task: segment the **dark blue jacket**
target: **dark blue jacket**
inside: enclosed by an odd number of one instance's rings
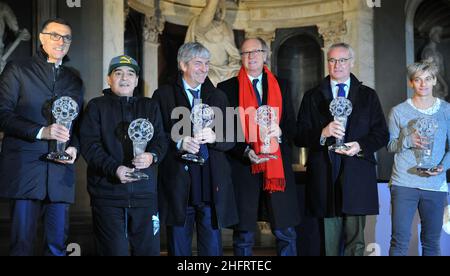
[[[42,127],[50,125],[55,121],[50,110],[54,100],[62,96],[69,96],[76,100],[81,110],[83,101],[82,82],[80,78],[69,69],[62,65],[56,70],[53,64],[47,62],[47,55],[41,50],[36,56],[20,61],[8,63],[0,78],[0,128],[5,134],[0,155],[0,197],[15,199],[31,199],[42,200],[47,197],[53,202],[59,202],[74,203],[74,165],[64,165],[50,162],[45,160],[44,156],[54,149],[55,143],[36,139],[37,134]],[[69,145],[79,149],[76,131],[72,131],[71,139]],[[77,129],[76,121],[72,129]]]
[[[149,207],[155,205],[157,192],[156,163],[141,171],[150,176],[150,180],[144,180],[122,184],[115,174],[121,164],[132,168],[133,150],[132,142],[128,136],[128,126],[134,120],[140,118],[148,119],[154,127],[154,134],[145,151],[156,154],[159,162],[163,159],[167,149],[167,142],[158,105],[152,99],[141,97],[120,97],[114,94],[110,89],[106,89],[103,96],[91,100],[88,104],[82,120],[80,133],[82,154],[88,164],[87,178],[88,182],[88,191],[91,197],[91,204],[96,205],[118,207]]]

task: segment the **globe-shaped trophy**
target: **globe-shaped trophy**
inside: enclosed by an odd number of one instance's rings
[[[215,117],[213,109],[209,105],[200,103],[195,105],[192,109],[191,113],[190,118],[193,124],[193,132],[194,136],[195,136],[213,123]],[[206,162],[205,158],[198,153],[196,154],[186,153],[181,156],[182,159],[195,163],[202,165]],[[200,147],[206,147],[206,145],[200,145]]]
[[[348,118],[352,112],[352,105],[351,101],[344,97],[336,97],[330,104],[329,109],[331,113],[334,118],[334,120],[340,122],[344,128],[345,130],[347,122]],[[348,146],[344,144],[344,136],[340,139],[336,138],[336,143],[328,148],[330,151],[347,150],[350,148]]]
[[[433,164],[432,152],[433,152],[434,137],[437,129],[438,129],[438,123],[434,118],[430,117],[422,117],[417,120],[415,126],[415,130],[416,128],[417,133],[420,137],[423,147],[417,150],[417,171],[421,172],[426,171],[432,171],[436,169],[436,164]]]
[[[266,159],[275,159],[279,158],[275,155],[273,153],[275,149],[271,147],[271,140],[277,137],[270,137],[268,134],[273,124],[277,124],[277,115],[275,110],[272,106],[264,105],[258,108],[256,112],[255,120],[259,128],[259,135],[262,142],[261,148],[259,153],[257,153],[259,158]]]
[[[77,102],[70,97],[64,96],[54,101],[52,108],[52,113],[56,121],[56,123],[65,127],[70,131],[73,120],[77,117],[79,112],[79,108]],[[57,141],[56,146],[56,151],[47,154],[47,159],[54,161],[68,161],[72,160],[72,156],[65,152],[66,148],[66,143],[64,142]]]
[[[133,153],[134,157],[145,153],[146,148],[148,142],[152,139],[154,134],[154,130],[153,126],[149,120],[140,118],[132,121],[128,129],[128,137],[132,140],[133,144]],[[139,169],[135,168],[134,171],[126,174],[127,177],[137,180],[145,180],[150,179],[148,175],[140,171]]]

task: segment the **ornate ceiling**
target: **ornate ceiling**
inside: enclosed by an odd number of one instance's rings
[[[275,24],[278,27],[286,27],[316,25],[319,17],[322,23],[326,17],[328,21],[342,21],[342,13],[345,5],[349,6],[348,1],[336,0],[231,0],[227,0],[227,13],[226,20],[236,29],[246,30],[251,29],[272,29]],[[193,16],[197,15],[206,4],[206,0],[127,0],[130,7],[148,15],[153,15],[156,8],[160,9],[162,14],[168,22],[180,25],[188,25]]]

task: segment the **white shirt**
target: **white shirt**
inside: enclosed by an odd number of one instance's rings
[[[199,91],[199,97],[201,97],[201,84],[195,88],[193,88],[183,79],[182,79],[185,92],[189,100],[189,104],[190,104],[192,108],[192,105],[194,97],[190,91],[188,90],[195,90]]]
[[[258,90],[257,92],[259,93],[261,101],[263,99],[263,95],[262,78],[263,74],[260,74],[257,78],[251,77],[253,76],[248,75],[248,77],[253,87],[253,80],[257,79],[259,80],[257,84],[257,88]]]

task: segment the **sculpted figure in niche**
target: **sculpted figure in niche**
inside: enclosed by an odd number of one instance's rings
[[[441,41],[441,37],[443,29],[441,26],[436,26],[430,29],[429,36],[430,41],[423,50],[421,56],[423,60],[428,60],[433,62],[439,67],[439,72],[436,77],[437,77],[437,83],[433,90],[434,97],[435,96],[445,100],[448,95],[448,85],[445,79],[445,72],[444,59],[442,54],[438,50],[438,45]]]
[[[25,41],[30,39],[31,37],[29,33],[26,29],[20,31],[17,19],[14,13],[10,7],[4,2],[0,2],[0,73],[2,72],[4,67],[6,64],[6,60],[17,47],[21,41]],[[11,44],[7,52],[5,54],[5,46],[4,42],[6,27],[7,27],[16,34],[16,40]]]
[[[198,42],[204,45],[211,53],[209,77],[215,86],[220,82],[236,76],[240,69],[240,55],[238,50],[235,45],[233,30],[231,28],[224,19],[226,13],[225,0],[208,0],[206,5],[198,16],[193,18],[189,26],[185,40],[185,42]]]

